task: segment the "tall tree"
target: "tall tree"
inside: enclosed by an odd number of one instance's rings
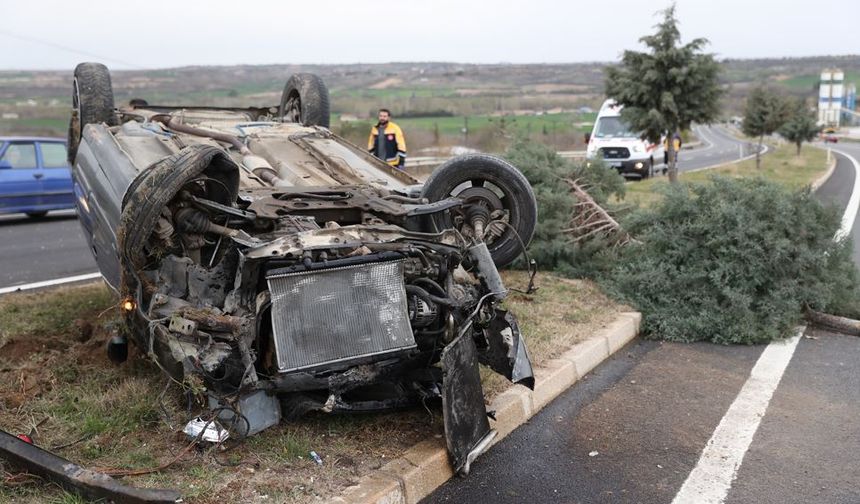
[[[780,128],[786,121],[788,108],[785,100],[771,89],[760,86],[752,90],[746,101],[742,129],[743,133],[751,137],[759,137],[756,155],[756,167],[760,169],[760,157],[764,136],[772,134]]]
[[[813,113],[807,106],[805,100],[798,100],[790,107],[791,114],[786,121],[778,131],[783,137],[792,142],[797,146],[797,156],[800,156],[802,143],[811,141],[819,134],[820,128],[817,124],[816,118]]]
[[[703,38],[697,38],[682,46],[674,4],[662,12],[663,20],[655,26],[656,32],[639,40],[649,49],[645,52],[625,50],[620,65],[608,68],[606,79],[606,94],[623,106],[622,116],[632,127],[651,142],[658,143],[663,135],[671,139],[683,129],[688,129],[693,122],[709,123],[715,119],[719,112],[719,99],[722,93],[718,80],[719,67],[712,54],[704,53],[702,48],[709,42]],[[677,183],[677,168],[675,160],[674,144],[671,140],[668,144],[669,156],[669,178],[672,183]]]

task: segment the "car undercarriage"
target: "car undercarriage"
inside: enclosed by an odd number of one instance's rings
[[[369,412],[440,401],[453,467],[463,475],[493,438],[479,375],[479,362],[516,383],[534,387],[531,365],[515,316],[500,307],[508,292],[497,269],[523,256],[536,224],[536,201],[526,178],[505,160],[485,155],[461,156],[441,166],[423,184],[407,172],[390,166],[328,130],[327,91],[319,78],[303,73],[288,80],[280,106],[238,109],[156,106],[139,99],[115,108],[107,68],[87,62],[76,68],[69,144],[79,219],[105,281],[116,293],[125,328],[107,346],[112,360],[125,360],[129,341],[179,384],[205,397],[214,417],[235,436],[246,436],[310,412]]]

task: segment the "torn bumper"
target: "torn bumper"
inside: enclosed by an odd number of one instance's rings
[[[40,476],[82,496],[95,500],[104,499],[111,502],[134,504],[170,504],[182,501],[178,491],[170,490],[136,488],[124,485],[107,475],[85,469],[65,459],[22,440],[0,429],[0,456],[15,466],[32,474]]]

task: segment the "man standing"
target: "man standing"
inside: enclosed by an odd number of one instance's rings
[[[406,151],[406,145],[404,137],[400,127],[390,121],[390,110],[381,107],[378,112],[378,123],[372,128],[368,142],[368,149],[370,153],[392,166],[402,169],[405,167]]]

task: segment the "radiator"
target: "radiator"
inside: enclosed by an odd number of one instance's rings
[[[284,373],[400,352],[416,346],[408,316],[402,260],[395,260],[308,271],[281,273],[274,271],[267,276],[272,302],[271,316],[278,371]]]

